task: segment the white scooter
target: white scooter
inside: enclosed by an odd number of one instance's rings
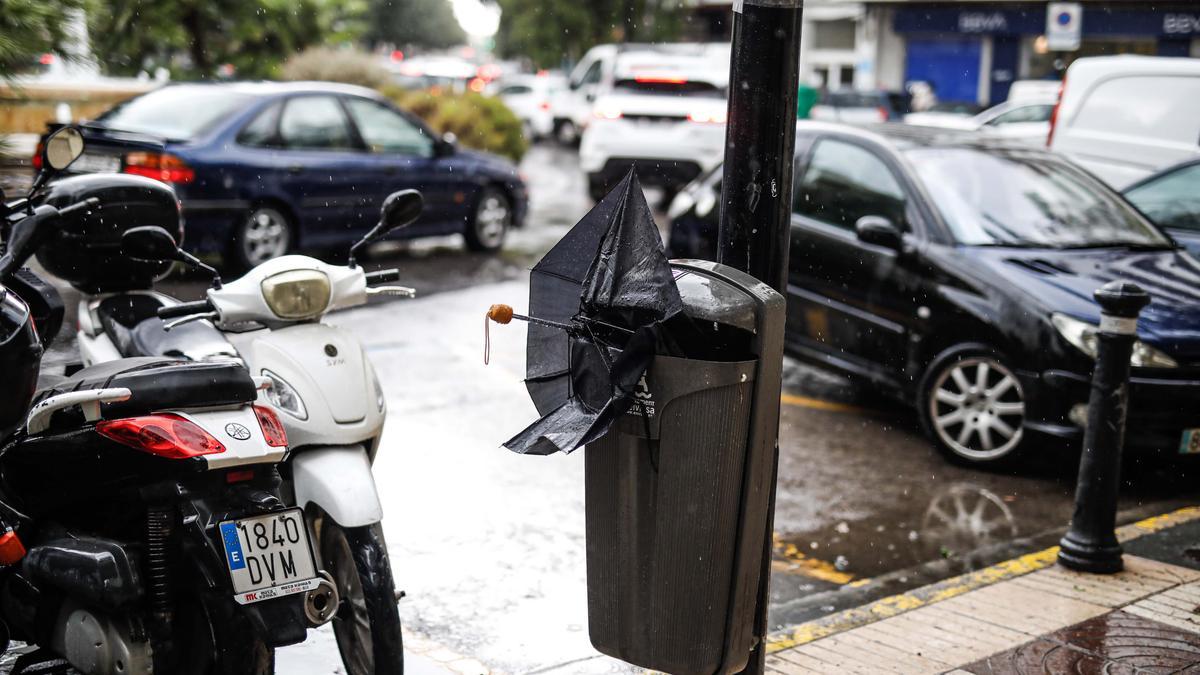
[[[338,647],[349,675],[383,675],[402,672],[402,647],[396,594],[381,525],[382,509],[371,469],[386,414],[386,401],[372,366],[355,336],[320,321],[329,311],[365,304],[371,295],[415,296],[412,288],[379,285],[397,280],[397,269],[368,273],[354,263],[354,253],[362,246],[414,221],[423,207],[420,193],[407,189],[386,199],[379,224],[351,248],[349,265],[335,266],[307,256],[289,255],[264,262],[236,281],[222,285],[214,271],[179,249],[168,231],[156,226],[133,227],[121,238],[125,254],[144,260],[177,260],[212,272],[215,279],[204,300],[184,303],[150,290],[82,299],[80,309],[79,347],[85,365],[129,355],[183,356],[196,360],[240,356],[250,373],[271,383],[262,395],[281,415],[292,449],[284,468],[285,491],[290,483],[295,501],[310,517],[323,565],[335,578],[342,604],[333,621]]]

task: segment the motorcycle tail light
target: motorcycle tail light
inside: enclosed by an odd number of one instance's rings
[[[26,549],[15,531],[9,530],[0,536],[0,565],[6,566],[15,564],[21,560],[26,554]]]
[[[254,469],[244,469],[240,470],[231,471],[225,474],[226,482],[231,484],[241,482],[249,481],[254,479],[255,473]]]
[[[144,176],[166,183],[181,184],[191,183],[195,177],[194,170],[178,157],[167,153],[151,152],[132,152],[125,155],[124,172],[128,174]]]
[[[285,430],[277,415],[271,410],[264,406],[254,405],[253,408],[267,444],[272,447],[287,447],[287,439]]]
[[[132,448],[167,459],[187,459],[204,455],[221,453],[225,451],[224,445],[198,425],[176,414],[166,413],[155,415],[97,422],[96,430],[100,435]]]
[[[35,171],[39,171],[42,169],[44,146],[43,142],[39,141],[37,145],[34,153],[31,159],[32,165]]]

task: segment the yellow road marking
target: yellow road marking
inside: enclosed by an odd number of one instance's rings
[[[783,404],[819,410],[835,412],[846,412],[869,413],[874,412],[869,409],[853,405],[785,393],[781,395],[781,401]]]
[[[1049,548],[995,564],[989,567],[886,598],[861,607],[853,608],[772,634],[767,637],[767,652],[773,653],[794,647],[947,599],[1008,579],[1024,575],[1056,563],[1058,546]],[[1116,537],[1122,542],[1200,518],[1200,507],[1185,507],[1170,513],[1152,517],[1118,528]]]
[[[786,560],[774,560],[772,566],[775,570],[782,572],[802,575],[840,585],[844,585],[854,580],[854,575],[838,570],[835,565],[823,560],[810,557],[803,553],[796,545],[782,541],[777,532],[773,536],[773,545],[775,554]]]

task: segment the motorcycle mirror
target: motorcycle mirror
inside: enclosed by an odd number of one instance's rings
[[[121,245],[124,253],[137,260],[150,261],[154,262],[179,259],[179,251],[175,240],[164,228],[157,226],[142,226],[132,228],[124,232],[121,239]]]
[[[172,236],[161,226],[138,226],[125,231],[121,239],[121,245],[124,253],[134,259],[154,262],[163,261],[179,261],[190,267],[208,272],[212,276],[214,288],[221,288],[221,279],[216,269],[204,263],[194,256],[180,249]]]
[[[75,127],[61,127],[48,137],[43,147],[43,165],[57,171],[64,170],[79,157],[83,154],[84,146],[84,139],[81,133]]]
[[[386,198],[381,209],[381,218],[377,225],[362,238],[351,247],[349,257],[349,267],[355,267],[355,254],[362,247],[380,238],[389,233],[409,225],[416,221],[423,209],[423,196],[416,190],[409,189],[395,192]]]

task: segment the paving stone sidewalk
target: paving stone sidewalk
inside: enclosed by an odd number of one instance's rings
[[[767,661],[769,673],[788,675],[804,673],[938,673],[988,675],[1023,673],[1200,673],[1200,569],[1200,565],[1180,551],[1200,541],[1200,509],[1190,508],[1122,528],[1118,533],[1127,550],[1124,572],[1112,576],[1076,573],[1054,564],[1057,548],[1051,548],[976,572],[805,624],[772,638],[772,652]]]

